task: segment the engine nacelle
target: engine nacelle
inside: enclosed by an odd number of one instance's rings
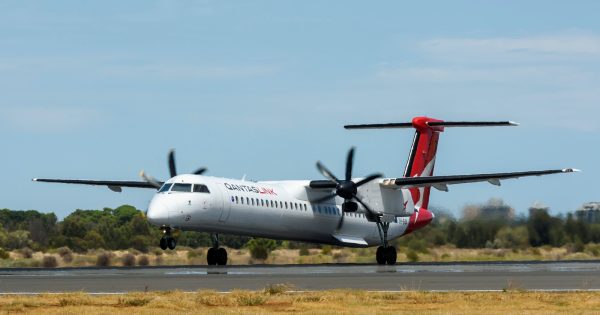
[[[387,217],[398,217],[409,216],[414,213],[414,209],[405,209],[404,199],[401,189],[383,187],[377,183],[369,183],[359,188],[359,194],[363,199],[373,210],[382,214]]]

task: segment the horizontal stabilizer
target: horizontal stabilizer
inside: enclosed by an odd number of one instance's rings
[[[519,124],[515,122],[511,121],[430,121],[425,123],[432,127],[481,127],[504,126],[518,126]],[[414,128],[413,123],[410,123],[394,123],[372,124],[367,124],[345,125],[344,128],[347,129],[377,129],[400,128]]]
[[[547,170],[537,171],[516,172],[506,173],[474,174],[470,175],[431,176],[384,179],[381,184],[384,187],[396,188],[427,187],[439,187],[441,188],[447,185],[477,182],[489,182],[495,185],[500,185],[500,180],[532,176],[538,176],[562,173],[580,172],[576,169],[568,168],[566,169]]]

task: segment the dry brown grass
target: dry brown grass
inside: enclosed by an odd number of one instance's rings
[[[520,292],[516,291],[500,292],[413,292],[371,292],[352,290],[321,291],[297,293],[266,289],[262,291],[236,291],[229,293],[219,293],[211,291],[201,291],[194,293],[172,292],[133,293],[122,295],[90,295],[82,293],[46,294],[35,296],[0,296],[0,314],[39,314],[156,314],[173,313],[196,314],[269,314],[293,312],[299,314],[445,314],[568,314],[597,314],[600,307],[600,292]]]

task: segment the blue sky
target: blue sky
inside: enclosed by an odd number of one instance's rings
[[[416,2],[308,1],[0,1],[0,156],[3,179],[0,183],[0,208],[52,210],[62,217],[76,209],[95,209],[128,203],[144,209],[152,195],[152,191],[127,189],[119,195],[105,188],[31,183],[32,177],[108,179],[136,179],[141,168],[160,179],[167,179],[166,153],[176,147],[180,172],[207,165],[210,175],[261,180],[321,178],[313,165],[317,159],[341,174],[347,149],[354,144],[357,148],[355,174],[359,176],[378,171],[389,177],[401,176],[413,132],[397,130],[373,131],[344,131],[344,123],[407,122],[412,116],[425,115],[447,120],[514,120],[522,123],[519,128],[449,129],[442,135],[435,172],[441,175],[573,167],[584,169],[583,173],[505,181],[501,188],[484,183],[452,186],[449,193],[434,191],[431,204],[459,214],[463,205],[500,197],[522,213],[537,200],[549,206],[555,213],[573,210],[585,202],[599,199],[597,158],[600,154],[600,25],[598,1],[549,2],[545,1],[422,1]]]

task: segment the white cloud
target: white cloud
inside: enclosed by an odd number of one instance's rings
[[[442,38],[426,40],[419,43],[418,47],[423,53],[435,55],[439,58],[466,61],[492,61],[496,62],[505,61],[531,60],[533,58],[545,60],[588,58],[600,59],[600,37],[589,35],[556,35],[551,36],[508,38]]]
[[[540,65],[535,66],[531,65],[508,66],[496,67],[491,66],[487,67],[451,66],[446,65],[435,67],[385,67],[380,69],[376,72],[376,76],[382,78],[412,81],[419,81],[453,83],[478,82],[483,81],[501,83],[514,83],[523,80],[529,80],[533,83],[542,81],[546,84],[551,83],[562,85],[568,85],[585,80],[589,80],[594,78],[595,74],[585,72],[575,68],[566,66]]]
[[[446,38],[426,40],[417,43],[417,52],[422,58],[417,62],[394,64],[385,64],[376,68],[375,77],[378,84],[392,88],[399,97],[417,99],[420,105],[434,112],[459,113],[478,116],[503,117],[507,115],[524,123],[589,131],[600,131],[596,118],[600,115],[600,90],[596,87],[600,86],[600,37],[591,35],[557,35],[551,36],[508,38]]]
[[[152,63],[154,64],[132,65],[109,66],[101,70],[101,74],[129,78],[134,78],[138,77],[169,80],[178,79],[233,79],[272,75],[279,71],[279,67],[272,65],[242,65],[234,66],[230,65],[220,66],[200,66],[187,64]]]
[[[98,110],[90,108],[70,107],[16,107],[12,108],[0,109],[0,120],[3,126],[8,129],[29,132],[63,132],[76,130],[93,125],[101,120],[103,115]]]

